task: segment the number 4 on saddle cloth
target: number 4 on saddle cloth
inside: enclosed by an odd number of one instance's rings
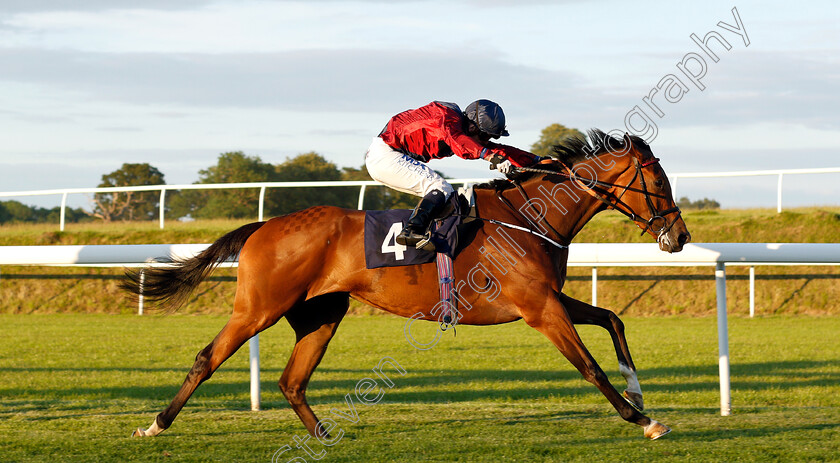
[[[416,265],[431,262],[436,259],[436,254],[444,254],[453,259],[458,252],[458,234],[464,232],[462,225],[465,211],[469,211],[469,202],[461,195],[453,194],[439,217],[433,220],[430,226],[431,240],[437,251],[428,251],[396,243],[395,238],[406,225],[412,211],[407,209],[401,209],[378,211],[366,211],[364,236],[366,267],[370,269],[384,267]]]
[[[435,247],[435,252],[397,244],[395,238],[406,225],[412,210],[366,211],[364,237],[366,268],[371,269],[385,267],[416,265],[436,261],[439,276],[441,303],[442,309],[438,316],[444,327],[457,324],[457,300],[452,295],[454,281],[452,260],[460,249],[458,245],[459,234],[466,233],[470,224],[465,222],[465,212],[469,211],[472,202],[459,194],[453,194],[443,212],[430,224],[431,241]],[[467,194],[469,198],[472,192],[470,187]]]

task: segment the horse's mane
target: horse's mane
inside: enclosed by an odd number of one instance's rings
[[[540,164],[539,169],[561,172],[564,165],[571,168],[577,163],[592,157],[597,157],[612,152],[623,152],[626,148],[626,140],[610,135],[597,128],[587,130],[587,138],[576,136],[568,137],[559,144],[553,146],[551,158],[560,162],[553,164]],[[477,185],[476,188],[483,189],[494,189],[498,191],[502,191],[513,187],[512,183],[506,179],[495,179],[489,182]],[[526,181],[538,175],[545,175],[544,173],[530,172],[521,172],[510,177],[519,182]],[[636,149],[649,152],[650,148],[644,140],[637,136],[630,136],[633,145]]]

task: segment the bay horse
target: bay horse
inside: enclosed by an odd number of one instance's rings
[[[475,214],[480,222],[466,247],[454,259],[455,275],[466,276],[480,264],[492,270],[488,249],[495,249],[519,260],[503,272],[471,273],[470,284],[458,288],[457,298],[463,310],[457,314],[459,324],[490,325],[522,320],[547,337],[587,380],[596,386],[624,420],[642,426],[646,438],[655,439],[671,432],[668,427],[644,415],[642,394],[620,319],[612,312],[563,295],[569,242],[595,214],[610,207],[626,215],[668,252],[678,252],[691,237],[676,205],[665,173],[647,144],[636,136],[613,136],[595,129],[589,131],[589,141],[574,138],[555,148],[555,157],[505,178],[475,188]],[[144,298],[174,309],[183,304],[192,290],[220,263],[238,255],[237,284],[231,318],[211,343],[199,352],[183,384],[167,408],[158,414],[148,429],[138,428],[132,436],[155,436],[168,428],[195,390],[248,339],[285,318],[295,332],[297,343],[277,385],[311,435],[329,436],[307,402],[305,393],[309,380],[348,309],[350,297],[399,316],[436,321],[434,309],[440,302],[436,264],[366,269],[363,246],[365,212],[334,207],[318,206],[242,227],[223,236],[197,256],[167,266],[145,269]],[[623,396],[619,394],[578,336],[574,324],[591,324],[603,327],[612,337],[621,373],[628,384]],[[140,290],[138,274],[130,272],[122,287],[137,294]],[[515,241],[497,239],[502,228]],[[497,290],[491,301],[486,294],[490,286]]]

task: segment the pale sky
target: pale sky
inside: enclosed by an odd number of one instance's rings
[[[0,15],[0,191],[97,186],[102,176],[126,162],[148,162],[164,172],[168,184],[196,182],[199,170],[214,165],[220,152],[239,150],[276,164],[303,152],[316,151],[341,167],[361,167],[366,146],[393,114],[439,99],[465,105],[479,97],[494,100],[504,107],[511,135],[504,142],[527,150],[538,138],[541,128],[556,122],[583,130],[590,127],[627,130],[624,117],[638,105],[658,128],[652,147],[668,173],[840,166],[840,7],[838,2],[664,2],[500,0],[474,1],[409,1],[1,0]],[[775,178],[680,181],[679,195],[716,198],[726,207],[775,206]],[[785,178],[785,205],[838,204],[840,174]],[[485,162],[453,159],[432,162],[431,167],[455,177],[492,177]],[[664,114],[660,117],[642,100],[670,73],[686,85],[672,87],[672,104],[661,91],[650,99]],[[677,66],[693,52],[703,60],[702,92]],[[689,36],[695,33],[701,40],[715,30],[731,49],[712,38],[708,46],[719,59],[716,63]],[[47,207],[58,205],[58,197],[14,199]],[[700,62],[688,60],[685,71],[700,74]],[[75,198],[74,206],[87,206],[85,198]]]

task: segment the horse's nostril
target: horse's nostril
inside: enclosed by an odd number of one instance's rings
[[[681,246],[688,242],[690,238],[690,235],[684,233],[680,233],[678,237],[678,241]]]

